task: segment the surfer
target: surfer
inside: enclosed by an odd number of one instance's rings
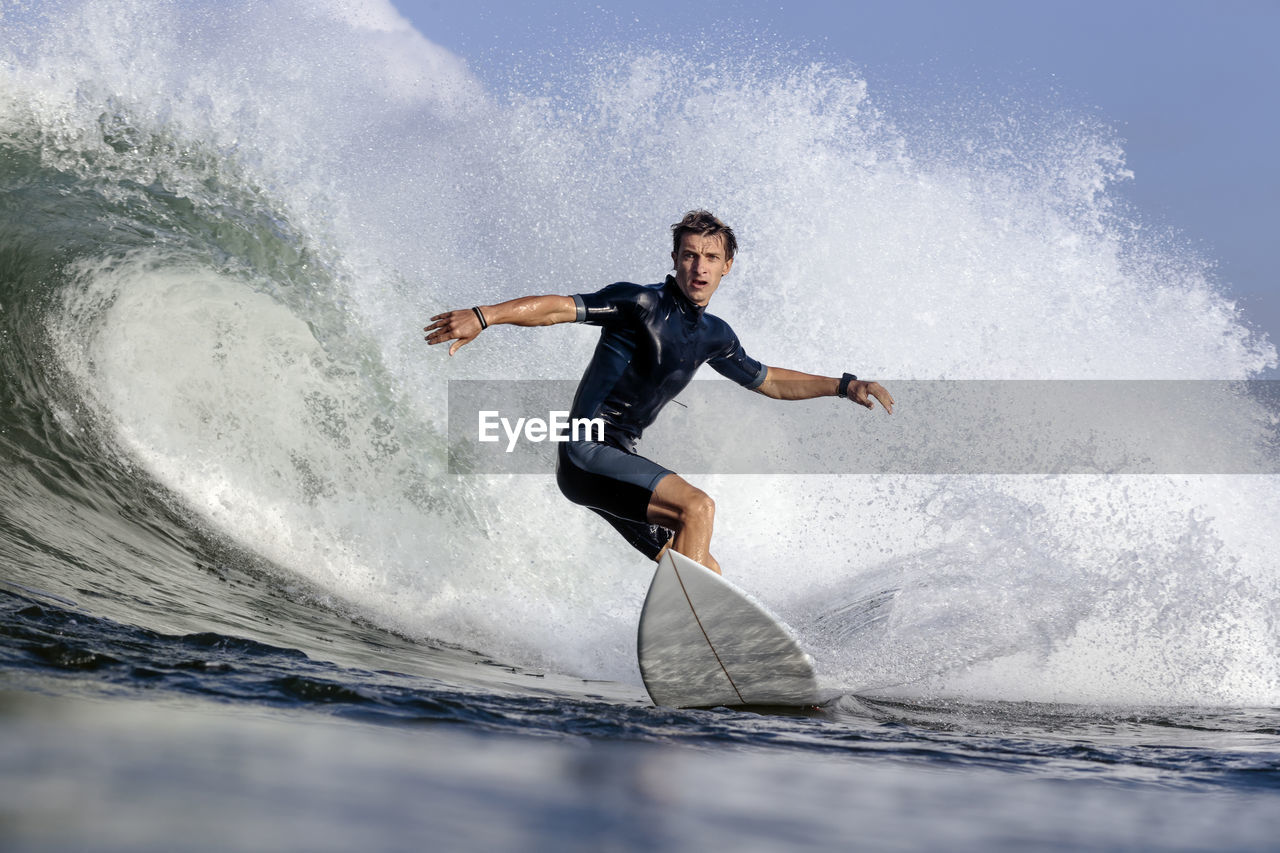
[[[733,230],[707,211],[697,209],[672,226],[674,274],[657,284],[615,283],[593,294],[526,296],[493,305],[454,310],[432,317],[425,340],[432,345],[451,341],[450,357],[491,325],[541,326],[575,322],[602,326],[602,335],[577,389],[569,417],[604,420],[604,441],[578,440],[558,443],[557,483],[567,499],[596,511],[635,547],[656,562],[668,546],[720,574],[720,567],[710,552],[715,508],[712,498],[674,472],[634,452],[637,440],[667,402],[683,390],[703,362],[742,386],[778,400],[797,400],[828,396],[844,397],[871,410],[877,401],[890,414],[895,401],[881,384],[846,373],[837,378],[766,366],[747,355],[730,326],[705,310],[724,276],[731,271],[737,246]]]

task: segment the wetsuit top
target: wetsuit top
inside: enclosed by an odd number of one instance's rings
[[[746,354],[729,325],[688,300],[670,275],[665,282],[651,285],[616,283],[597,292],[573,296],[577,309],[576,321],[604,327],[599,342],[576,392],[571,418],[602,418],[605,423],[606,439],[621,443],[629,451],[644,429],[654,421],[662,407],[687,386],[699,366],[708,362],[717,372],[751,390],[763,384],[768,368]]]

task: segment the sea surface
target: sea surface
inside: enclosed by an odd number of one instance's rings
[[[635,662],[635,626],[652,568],[594,517],[560,498],[551,475],[451,470],[447,399],[450,380],[573,380],[589,357],[596,333],[586,328],[492,329],[451,358],[420,340],[431,314],[535,292],[569,293],[665,275],[668,226],[690,207],[709,206],[737,227],[743,249],[714,306],[762,362],[902,382],[898,410],[910,413],[912,380],[1248,380],[1277,363],[1273,344],[1252,331],[1206,260],[1117,202],[1112,188],[1129,177],[1115,132],[1094,119],[1024,104],[976,104],[939,126],[881,106],[854,70],[798,63],[790,52],[734,51],[694,67],[680,51],[583,50],[540,77],[525,63],[498,92],[380,3],[86,1],[0,7],[0,843],[5,850],[306,850],[1275,849],[1280,826],[1280,488],[1273,474],[1110,473],[1098,467],[1012,474],[859,473],[859,421],[884,414],[852,410],[840,447],[813,447],[831,473],[709,473],[697,479],[717,500],[716,554],[728,576],[782,615],[814,657],[828,702],[805,710],[662,709],[648,701]],[[681,414],[723,444],[787,442],[769,418],[730,409]],[[1223,438],[1274,454],[1274,422],[1246,396],[1223,402]],[[976,411],[956,427],[1000,439],[999,412]]]

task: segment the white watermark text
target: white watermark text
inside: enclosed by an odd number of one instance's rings
[[[478,414],[478,441],[493,443],[501,441],[500,428],[507,438],[506,452],[511,454],[522,437],[526,442],[537,443],[546,441],[561,442],[585,440],[590,441],[604,441],[604,421],[600,418],[569,418],[569,411],[549,411],[547,419],[536,417],[519,417],[513,422],[496,410],[480,410]]]

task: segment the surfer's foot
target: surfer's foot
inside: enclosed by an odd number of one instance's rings
[[[719,575],[723,574],[717,561],[709,553],[703,561],[695,561]],[[673,535],[654,558],[654,562],[660,562],[664,554],[669,550],[673,548],[675,537]]]
[[[719,567],[709,553],[709,548],[714,524],[715,504],[708,494],[693,486],[676,474],[668,474],[660,480],[651,495],[646,516],[647,521],[675,531],[674,541],[671,547],[683,555],[719,573]]]

